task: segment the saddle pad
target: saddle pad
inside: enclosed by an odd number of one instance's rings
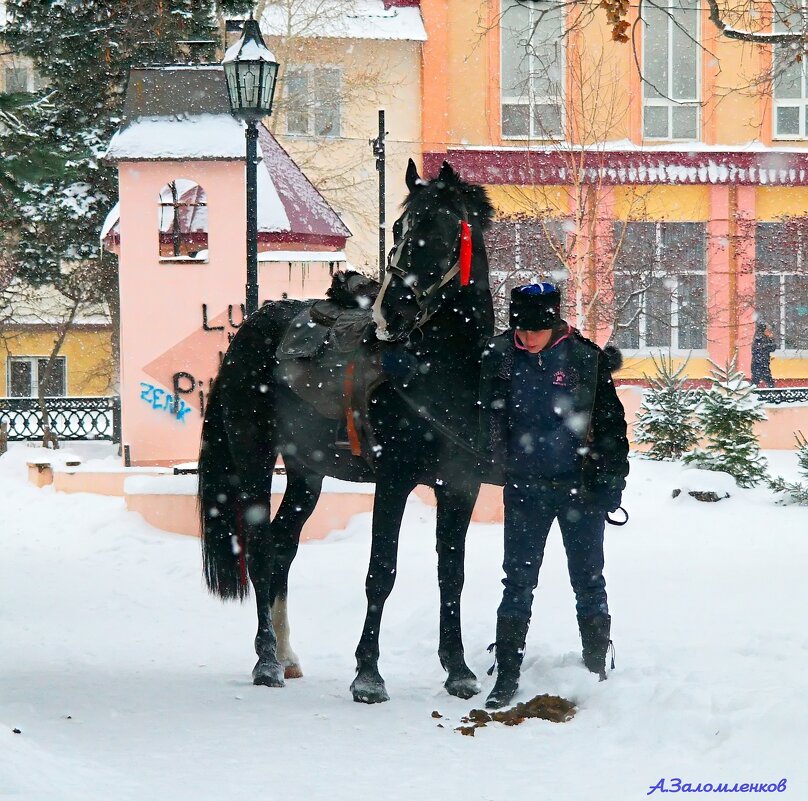
[[[312,320],[310,307],[300,312],[292,321],[276,351],[276,358],[279,360],[305,358],[312,358],[323,350],[329,337],[331,329]]]

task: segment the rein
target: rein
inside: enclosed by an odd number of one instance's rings
[[[484,453],[476,449],[463,440],[443,423],[438,420],[431,414],[427,408],[417,403],[392,382],[389,382],[388,386],[391,386],[398,395],[407,405],[453,444],[462,449],[479,460],[483,461],[487,458]]]

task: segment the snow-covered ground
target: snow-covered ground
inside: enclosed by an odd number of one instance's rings
[[[301,547],[292,571],[290,611],[295,646],[307,675],[279,691],[250,685],[255,615],[251,604],[223,606],[202,589],[198,541],[155,531],[115,498],[58,494],[25,484],[23,464],[33,451],[14,445],[0,460],[0,798],[57,801],[126,801],[376,799],[623,801],[642,798],[660,781],[751,783],[788,781],[784,798],[808,799],[805,745],[808,740],[808,509],[776,506],[766,490],[745,490],[716,505],[670,496],[678,467],[634,460],[626,500],[631,523],[607,531],[607,578],[618,667],[603,684],[583,670],[572,601],[558,532],[551,537],[534,608],[520,699],[549,691],[576,701],[579,714],[566,725],[530,720],[518,727],[488,726],[471,739],[452,730],[473,704],[446,696],[437,656],[437,592],[433,510],[412,499],[405,516],[397,585],[384,615],[381,668],[393,700],[373,708],[353,703],[348,691],[364,610],[363,579],[369,552],[369,514],[356,517],[347,531]],[[488,690],[493,682],[486,674],[500,588],[501,526],[471,526],[463,614],[467,656]],[[774,466],[795,478],[794,454],[770,453]]]

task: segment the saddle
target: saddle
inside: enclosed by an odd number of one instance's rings
[[[298,397],[311,405],[323,417],[337,421],[335,429],[335,447],[350,450],[353,455],[362,456],[371,463],[376,443],[369,420],[368,407],[371,394],[384,380],[376,339],[372,332],[372,304],[380,288],[378,283],[356,272],[336,272],[326,299],[317,301],[303,310],[294,318],[276,351],[279,379]]]

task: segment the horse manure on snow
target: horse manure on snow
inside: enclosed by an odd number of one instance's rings
[[[515,726],[520,724],[528,718],[538,718],[559,723],[567,722],[573,718],[577,710],[576,706],[571,701],[555,695],[541,694],[523,703],[519,703],[509,709],[490,712],[483,709],[473,709],[460,722],[467,725],[458,726],[455,730],[466,736],[474,736],[476,729],[483,727],[492,722],[498,722],[510,726]]]

